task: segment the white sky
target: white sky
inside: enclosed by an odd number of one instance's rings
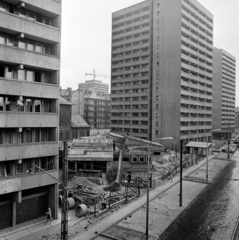
[[[70,87],[77,89],[78,83],[92,79],[92,76],[85,76],[85,73],[92,73],[95,67],[96,73],[110,76],[111,62],[111,28],[112,12],[122,9],[137,3],[142,2],[142,0],[63,0],[62,11],[62,34],[61,57],[61,85],[63,88]],[[239,32],[238,28],[239,20],[239,0],[200,0],[198,1],[214,15],[214,47],[222,48],[237,58],[239,62]],[[239,106],[239,88],[237,85],[236,95],[236,106]],[[96,79],[102,80],[104,82],[110,84],[110,78],[97,77]],[[238,73],[237,75],[237,83],[238,85]]]

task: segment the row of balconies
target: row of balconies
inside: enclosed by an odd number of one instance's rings
[[[58,126],[59,122],[58,118],[58,114],[50,113],[31,113],[23,112],[25,113],[19,112],[0,112],[0,128],[20,128],[29,127],[27,128],[36,127],[54,127]]]
[[[28,189],[33,189],[42,186],[44,186],[58,183],[55,179],[58,178],[58,170],[56,169],[54,170],[50,170],[49,173],[52,177],[51,177],[43,172],[40,172],[32,174],[28,173],[23,175],[18,175],[0,178],[1,186],[0,191],[0,195],[23,190]]]
[[[22,66],[22,65],[33,68],[36,67],[41,69],[50,70],[59,70],[60,68],[60,63],[59,58],[54,56],[46,55],[39,53],[29,51],[20,49],[20,48],[9,47],[4,45],[0,45],[0,62],[8,63],[12,65],[12,64],[16,66],[18,65]]]
[[[38,38],[43,40],[43,42],[46,40],[50,41],[51,43],[55,43],[60,42],[60,29],[58,28],[53,27],[49,25],[42,24],[42,23],[22,18],[21,17],[7,12],[1,11],[0,18],[0,24],[1,28],[8,30],[10,29],[12,33],[16,34],[15,35],[23,33],[28,39],[34,39]],[[48,2],[55,2],[53,1],[49,1],[45,4],[48,5]],[[44,1],[40,1],[38,2],[42,2],[45,6]],[[33,1],[37,2],[36,0]],[[37,4],[40,5],[42,4]]]
[[[206,21],[207,25],[208,23],[212,28],[213,24],[213,19],[209,17],[209,16],[204,13],[205,9],[200,3],[196,5],[194,4],[189,0],[185,0],[182,2],[183,4],[182,6],[186,9],[191,12],[196,16],[203,19],[202,20],[202,21]]]
[[[30,143],[14,145],[15,144],[4,145],[0,145],[0,159],[3,161],[22,159],[29,158],[34,158],[48,156],[54,156],[58,155],[58,142],[46,142],[44,143]]]
[[[41,98],[58,99],[59,89],[58,84],[56,85],[41,83],[25,81],[8,79],[2,79],[0,78],[1,85],[0,90],[0,95],[5,95],[12,94],[10,95],[29,97]]]

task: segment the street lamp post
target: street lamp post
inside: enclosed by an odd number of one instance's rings
[[[150,145],[151,145],[153,141],[158,140],[169,140],[174,138],[170,137],[164,137],[162,138],[157,138],[152,140],[148,145],[148,157],[147,174],[147,191],[146,208],[146,240],[148,240],[148,236],[149,220],[149,179],[150,163],[149,165],[150,161]]]
[[[183,141],[181,138],[180,143],[180,186],[179,201],[179,206],[182,206],[182,161],[183,147]]]

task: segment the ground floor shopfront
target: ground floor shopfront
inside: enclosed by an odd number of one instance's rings
[[[57,192],[58,184],[53,184],[47,186],[15,192],[5,194],[1,195],[0,200],[0,214],[1,218],[0,223],[0,230],[6,228],[35,219],[39,217],[44,216],[49,206],[52,210],[53,218],[57,218]]]

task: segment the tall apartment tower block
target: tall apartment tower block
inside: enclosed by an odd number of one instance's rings
[[[224,50],[222,49],[214,48],[213,51],[213,110],[213,129],[226,129],[235,127],[235,95],[236,73],[236,58]]]
[[[79,83],[78,85],[78,89],[81,90],[86,90],[94,92],[102,93],[107,94],[109,94],[109,84],[103,83],[102,81],[98,80],[86,80],[85,83]]]
[[[59,96],[60,45],[61,33],[61,0],[49,0],[45,1],[33,0],[9,0],[0,2],[0,217],[0,229],[16,225],[43,216],[50,206],[53,218],[57,218],[57,205],[58,183],[54,178],[58,178],[58,152],[59,104],[58,100]],[[50,177],[45,171],[54,177]]]
[[[170,145],[174,144],[178,146],[181,138],[186,143],[190,141],[206,141],[212,127],[212,94],[213,72],[213,15],[196,0],[148,0],[113,13],[112,18],[112,38],[111,97],[112,101],[111,130],[118,133],[128,133],[134,136],[147,139],[152,139],[169,136],[174,138]]]

